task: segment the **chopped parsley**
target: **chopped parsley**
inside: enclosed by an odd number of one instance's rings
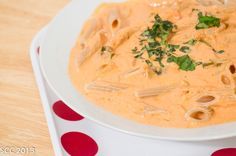
[[[115,53],[113,53],[113,51],[112,47],[108,46],[103,46],[101,49],[101,55],[104,55],[105,53],[109,53],[110,57],[111,60],[115,55]]]
[[[169,45],[167,45],[168,51],[169,52],[171,52],[172,53],[176,51],[180,48],[180,45],[167,44]]]
[[[133,50],[132,48],[132,54],[133,52],[135,58],[144,60],[149,67],[158,75],[160,75],[162,71],[162,68],[166,67],[165,66],[163,62],[164,62],[164,58],[167,63],[175,62],[179,67],[179,69],[186,71],[190,71],[194,70],[197,65],[197,64],[193,63],[196,62],[187,55],[185,55],[181,57],[176,57],[175,54],[176,51],[180,51],[184,53],[187,53],[191,51],[190,47],[186,45],[183,46],[171,44],[167,41],[173,33],[176,28],[178,27],[171,22],[167,20],[163,20],[158,14],[154,18],[153,25],[145,30],[144,31],[140,36],[139,40],[141,48],[139,50],[136,46]],[[144,53],[147,53],[149,58],[147,59],[144,58]],[[155,66],[153,62],[157,62],[159,66]],[[194,41],[189,41],[189,44],[192,45]]]
[[[162,70],[161,67],[158,71],[157,67],[155,67],[153,63],[149,60],[145,60],[146,64],[149,66],[152,71],[158,75],[161,75],[162,74]]]
[[[143,53],[144,52],[138,51],[138,48],[136,46],[133,50],[132,48],[132,52],[135,56],[133,57],[138,58],[140,58],[141,60]]]
[[[160,67],[164,67],[164,65],[162,62],[167,53],[171,53],[177,50],[179,47],[178,45],[174,45],[168,44],[168,39],[170,35],[171,34],[175,31],[174,30],[176,27],[173,23],[167,20],[162,20],[160,16],[158,15],[157,14],[154,18],[154,21],[152,26],[150,29],[149,27],[141,34],[140,43],[143,47],[139,50],[136,48],[135,47],[132,51],[134,55],[135,53],[135,58],[138,58],[143,59],[142,55],[143,57],[144,52],[148,52],[147,53],[150,58],[154,58],[154,61],[158,62]],[[149,63],[147,64],[152,68],[154,67]],[[158,73],[159,75],[160,71],[159,71],[155,73]]]
[[[190,52],[191,51],[190,47],[186,46],[182,46],[180,49],[181,52],[186,53]]]
[[[171,22],[167,20],[162,20],[160,16],[158,15],[157,14],[154,18],[155,20],[153,25],[152,28],[148,28],[140,35],[143,37],[153,41],[156,42],[156,38],[160,39],[160,43],[162,44],[166,44],[168,38],[171,33],[173,32],[174,28],[176,28],[176,25],[175,25]]]
[[[220,27],[220,19],[216,17],[212,16],[205,15],[204,16],[202,12],[199,12],[198,15],[198,24],[194,27],[198,30],[201,29],[205,29],[213,27]]]
[[[220,51],[214,51],[219,54],[222,54],[226,51],[222,50],[218,50]]]
[[[101,52],[102,56],[105,52],[112,52],[112,50],[113,52],[112,47],[108,46],[104,46],[101,48]]]
[[[191,59],[189,55],[184,55],[179,57],[173,56],[169,57],[167,60],[167,62],[171,63],[172,62],[176,63],[179,67],[179,69],[186,71],[194,71],[196,68],[197,64],[198,65],[192,58]]]
[[[190,47],[189,48],[186,44],[185,46],[176,45],[168,43],[168,40],[171,34],[173,34],[175,29],[178,27],[171,22],[167,20],[163,20],[159,15],[157,15],[153,18],[155,19],[151,28],[149,27],[141,34],[141,38],[139,38],[140,44],[142,47],[141,46],[140,51],[136,46],[133,50],[132,48],[132,52],[135,56],[135,58],[144,59],[142,55],[146,52],[147,53],[149,58],[154,58],[154,60],[152,59],[153,60],[146,59],[145,61],[148,66],[157,74],[160,75],[162,71],[162,69],[166,66],[162,63],[165,58],[168,63],[175,62],[179,67],[179,69],[186,71],[190,71],[194,70],[197,65],[188,55],[180,56],[182,57],[176,57],[174,53],[178,50],[184,53],[187,53],[191,51]],[[154,65],[151,61],[156,61],[159,65],[158,67]],[[189,44],[191,45],[195,44],[195,41],[189,41]],[[161,70],[156,70],[159,69]]]
[[[212,51],[218,54],[221,54],[225,52],[224,50],[217,50],[208,42],[202,39],[198,41],[203,43],[212,49]]]
[[[192,46],[197,45],[195,44],[199,41],[195,39],[192,39],[188,41],[184,43],[184,44]]]
[[[204,63],[202,63],[203,68],[205,68],[209,66],[214,66],[218,67],[222,65],[222,63],[218,63],[211,61],[210,62]]]
[[[205,63],[196,61],[187,54],[191,52],[191,46],[195,46],[198,42],[203,43],[210,47],[214,52],[220,54],[225,52],[222,50],[218,51],[212,47],[209,43],[203,40],[191,39],[179,45],[173,44],[169,42],[170,37],[176,32],[177,26],[170,21],[164,20],[157,14],[154,18],[153,25],[145,30],[141,34],[139,38],[139,44],[140,48],[136,47],[132,49],[132,53],[136,59],[140,59],[147,64],[150,69],[158,75],[162,73],[163,69],[165,66],[164,62],[167,63],[174,63],[178,66],[180,70],[187,71],[194,71],[198,65],[202,65],[203,68],[211,65],[220,66],[220,63],[210,62]],[[220,27],[220,19],[212,16],[204,15],[198,10],[192,10],[194,11],[198,11],[198,18],[199,22],[195,29],[204,29],[214,27]],[[177,55],[176,52],[181,52],[186,54],[183,55]]]

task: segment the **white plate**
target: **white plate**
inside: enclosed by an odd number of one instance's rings
[[[74,0],[63,9],[55,18],[51,23],[41,50],[40,61],[43,73],[50,86],[54,89],[55,93],[74,110],[78,112],[87,118],[105,126],[127,133],[134,135],[156,139],[160,139],[184,141],[198,141],[218,139],[236,136],[236,122],[227,124],[194,129],[185,129],[163,128],[151,126],[148,126],[133,122],[112,114],[87,101],[82,95],[78,93],[70,81],[67,70],[70,51],[74,44],[81,28],[84,22],[98,5],[103,2],[111,2],[111,0],[97,0],[90,1]],[[112,0],[118,2],[122,0]]]

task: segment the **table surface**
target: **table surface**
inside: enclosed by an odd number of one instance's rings
[[[36,151],[33,155],[45,156],[49,156],[53,155],[53,151],[50,139],[47,125],[38,91],[33,73],[29,55],[29,47],[32,39],[36,33],[54,17],[59,10],[69,2],[69,0],[0,0],[0,109],[0,148],[8,146],[23,147],[35,147]]]

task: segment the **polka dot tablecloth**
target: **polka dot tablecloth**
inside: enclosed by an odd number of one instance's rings
[[[168,141],[147,139],[129,135],[107,128],[101,126],[85,118],[71,109],[60,99],[54,93],[47,84],[42,76],[39,65],[40,45],[43,40],[47,30],[45,27],[40,33],[38,33],[32,43],[30,53],[33,67],[44,109],[54,150],[56,156],[129,156],[236,156],[236,138],[233,138],[222,140],[203,142],[174,142]]]

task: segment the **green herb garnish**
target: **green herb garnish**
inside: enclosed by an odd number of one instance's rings
[[[181,52],[186,53],[190,52],[192,50],[187,46],[182,46],[180,49]]]
[[[175,57],[177,56],[172,56],[167,59],[167,62],[171,63],[172,62],[176,63],[179,67],[179,69],[186,71],[194,71],[196,68],[197,64],[198,65],[192,58],[191,59],[189,55],[183,55],[185,56]]]
[[[113,52],[112,47],[108,46],[104,46],[101,48],[101,52],[102,56],[105,52],[112,52],[112,50]]]
[[[217,65],[215,66],[221,65],[215,63],[209,62],[205,63],[201,62],[198,62],[193,59],[187,54],[181,56],[177,56],[176,52],[180,52],[187,53],[191,52],[191,46],[195,46],[199,42],[205,43],[208,46],[216,53],[220,54],[225,52],[222,50],[218,51],[212,47],[209,43],[203,40],[191,39],[181,45],[177,45],[169,43],[170,36],[175,33],[175,29],[177,29],[177,26],[171,22],[167,20],[163,20],[158,14],[154,18],[153,25],[145,30],[143,32],[140,36],[139,41],[140,48],[135,47],[131,50],[133,54],[136,59],[142,59],[149,67],[153,71],[158,75],[162,74],[162,70],[165,66],[164,62],[170,63],[174,63],[178,66],[180,70],[187,71],[194,71],[197,66],[201,65],[205,67],[212,65]],[[199,22],[195,29],[204,29],[214,27],[220,27],[220,19],[212,16],[204,15],[198,9],[192,10],[199,12],[198,17]]]
[[[174,52],[180,48],[180,45],[178,45],[168,44],[167,47],[168,48],[168,52],[174,53],[172,52]]]
[[[149,66],[152,71],[158,75],[161,75],[162,74],[162,70],[161,67],[158,71],[157,67],[155,67],[153,63],[149,60],[145,60],[146,64]]]
[[[217,50],[208,42],[202,39],[198,41],[203,43],[212,49],[212,51],[218,54],[221,54],[225,52],[224,50]]]
[[[213,27],[220,27],[220,19],[216,17],[212,16],[205,15],[204,16],[202,12],[199,12],[198,15],[198,24],[194,27],[198,30],[201,29],[205,29]]]
[[[132,54],[133,52],[135,58],[144,59],[143,57],[144,53],[147,53],[149,58],[145,60],[146,64],[157,74],[161,74],[162,68],[166,67],[163,63],[164,60],[170,63],[171,62],[170,60],[175,63],[179,66],[179,69],[186,71],[191,71],[195,69],[195,66],[197,66],[191,58],[187,55],[186,55],[182,57],[176,57],[174,53],[178,50],[182,52],[187,53],[191,51],[190,47],[171,44],[168,41],[170,37],[174,32],[174,31],[178,27],[171,22],[167,20],[163,20],[158,14],[154,18],[153,24],[152,26],[147,28],[141,35],[139,39],[141,47],[139,50],[136,46],[133,50],[132,48]],[[152,61],[158,62],[159,66],[155,66],[153,62]],[[191,45],[195,44],[194,41],[187,42]],[[161,70],[156,70],[159,69]]]
[[[199,41],[195,39],[192,39],[188,41],[184,43],[184,44],[192,46],[197,45],[195,44]]]
[[[221,54],[225,52],[224,50],[218,50],[220,51],[215,51],[216,53]]]
[[[111,60],[115,55],[113,52],[113,51],[112,47],[108,46],[103,46],[101,49],[101,55],[104,55],[105,53],[109,53]]]
[[[205,68],[209,66],[213,66],[218,67],[222,65],[222,63],[218,63],[211,60],[211,61],[206,63],[202,63],[203,68]]]
[[[152,28],[147,28],[141,35],[142,37],[146,37],[147,39],[152,40],[156,42],[157,42],[156,38],[160,39],[162,41],[159,43],[164,44],[166,43],[169,36],[173,31],[176,26],[171,22],[167,20],[162,20],[160,16],[158,15],[157,14],[154,18],[155,20],[153,25]]]
[[[142,51],[138,51],[138,48],[136,47],[132,49],[132,52],[135,56],[135,58],[140,58],[141,60],[143,53]]]
[[[167,20],[162,20],[160,16],[158,15],[157,14],[154,18],[153,24],[151,28],[147,28],[141,35],[140,41],[140,45],[144,45],[143,46],[140,51],[139,49],[135,50],[139,52],[138,55],[135,56],[135,58],[142,58],[142,54],[143,56],[144,52],[147,52],[148,56],[151,57],[155,58],[156,59],[154,60],[158,62],[160,67],[164,67],[164,65],[162,62],[167,53],[176,51],[179,47],[178,45],[174,45],[168,44],[168,39],[170,35],[171,34],[175,31],[174,30],[176,27],[173,23]]]

